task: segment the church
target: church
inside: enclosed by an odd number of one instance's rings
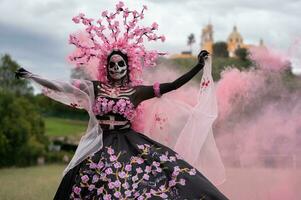
[[[244,48],[249,49],[250,47],[259,46],[264,46],[264,45],[262,38],[259,42],[259,45],[247,44],[244,43],[244,40],[242,36],[239,32],[237,28],[237,26],[234,26],[232,31],[228,36],[227,40],[225,41],[227,44],[227,48],[229,57],[235,57],[235,51],[240,48]],[[214,31],[213,30],[213,25],[209,22],[202,30],[201,35],[201,39],[200,50],[204,49],[213,54],[214,37],[213,36]],[[197,57],[191,53],[193,52],[189,51],[184,51],[179,54],[175,54],[171,55],[170,59],[176,59],[180,58],[182,59],[191,58],[195,58]]]
[[[235,57],[235,51],[240,48],[245,48],[247,49],[256,45],[249,44],[245,44],[242,36],[239,32],[236,26],[234,26],[232,31],[229,35],[226,42],[227,44],[227,48],[229,56],[230,57]],[[209,23],[209,24],[205,26],[202,30],[201,39],[201,49],[204,49],[210,52],[211,53],[213,53],[213,46],[214,42],[213,35],[213,25]],[[262,38],[259,43],[260,46],[264,46]]]

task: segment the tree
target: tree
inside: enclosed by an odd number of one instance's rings
[[[44,122],[41,116],[37,111],[38,110],[34,103],[33,88],[29,85],[29,81],[23,79],[21,80],[15,79],[15,75],[14,73],[19,67],[18,63],[12,60],[9,55],[4,55],[0,61],[0,137],[0,166],[10,166],[14,165],[23,166],[36,163],[37,157],[43,155],[46,151],[48,143],[48,139],[44,134]]]
[[[15,94],[6,92],[0,92],[0,139],[0,166],[13,166],[11,165],[23,166],[30,165],[36,163],[36,159],[40,156],[45,154],[47,147],[48,143],[48,139],[44,134],[44,123],[42,118],[38,112],[35,106],[27,99],[23,96],[16,96]]]
[[[246,61],[248,59],[249,53],[247,49],[245,48],[238,48],[237,50],[236,48],[235,54],[238,58],[244,61]]]
[[[195,42],[195,37],[193,33],[192,33],[188,36],[187,45],[190,46],[190,51],[192,54],[192,46]]]
[[[213,52],[214,56],[219,57],[229,57],[227,47],[227,43],[225,42],[217,42],[213,44]]]
[[[14,93],[18,95],[31,94],[33,93],[33,89],[30,85],[29,81],[28,80],[20,79],[15,79],[15,75],[14,72],[20,67],[18,63],[11,59],[11,57],[7,54],[6,54],[0,58],[0,91],[8,91]]]

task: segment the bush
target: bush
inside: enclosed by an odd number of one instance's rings
[[[73,156],[74,154],[74,152],[70,151],[60,151],[58,152],[52,151],[45,153],[45,159],[47,164],[54,163],[65,163],[70,161]],[[68,156],[69,160],[69,161],[64,161],[64,157],[65,155]]]
[[[0,128],[0,167],[7,166],[23,166],[30,165],[34,164],[39,156],[43,156],[45,153],[49,142],[47,137],[44,134],[44,122],[42,118],[38,113],[36,107],[28,100],[24,97],[20,96],[7,92],[0,92]]]

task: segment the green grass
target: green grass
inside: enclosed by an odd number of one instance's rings
[[[48,136],[60,136],[81,135],[86,130],[87,126],[87,121],[74,120],[58,118],[51,117],[47,117],[46,119],[45,117],[45,134]]]
[[[44,166],[38,166],[22,168],[10,168],[0,169],[0,181],[1,185],[0,190],[0,200],[18,200],[22,199],[31,200],[44,200],[53,199],[56,191],[62,178],[61,175],[65,167],[64,165],[48,165]]]

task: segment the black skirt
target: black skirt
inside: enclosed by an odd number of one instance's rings
[[[140,200],[149,199],[176,199],[181,200],[185,199],[222,200],[227,199],[207,178],[182,159],[180,158],[178,154],[169,148],[151,139],[146,136],[131,129],[124,130],[104,131],[103,138],[103,148],[70,170],[63,178],[54,197],[55,200],[79,199],[95,200],[98,199],[102,200],[117,199],[136,199]]]

